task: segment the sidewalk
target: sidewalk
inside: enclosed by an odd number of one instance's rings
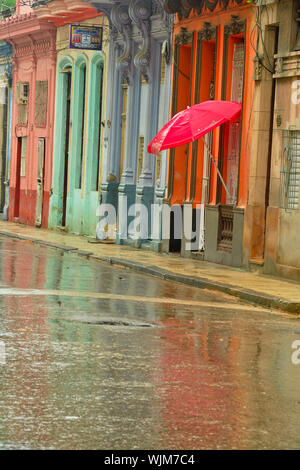
[[[270,276],[244,271],[239,269],[202,261],[186,259],[175,255],[159,254],[149,251],[140,250],[130,247],[104,243],[93,243],[86,237],[62,232],[36,228],[14,223],[0,221],[0,236],[6,236],[19,239],[30,240],[38,244],[76,253],[83,256],[88,256],[99,260],[126,267],[167,280],[183,283],[191,286],[212,289],[236,296],[243,300],[251,302],[267,307],[279,309],[288,313],[300,314],[300,286],[297,282],[283,280]]]

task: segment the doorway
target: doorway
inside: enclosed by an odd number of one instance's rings
[[[44,188],[44,176],[45,154],[45,138],[38,138],[38,161],[37,184],[37,191],[36,210],[36,214],[35,223],[36,227],[41,227],[42,223],[43,204]]]
[[[65,130],[64,135],[65,133],[64,158],[64,166],[63,179],[64,177],[63,186],[63,198],[62,215],[62,219],[61,223],[62,227],[65,227],[66,223],[67,202],[68,180],[69,156],[70,127],[71,96],[72,80],[72,75],[69,71],[65,73],[66,89],[66,113],[65,126]]]

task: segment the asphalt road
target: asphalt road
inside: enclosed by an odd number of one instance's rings
[[[53,249],[40,247],[25,241],[17,241],[1,237],[0,245],[0,449],[275,449],[295,449],[300,447],[300,367],[297,363],[297,351],[292,348],[294,341],[300,340],[300,319],[247,304],[228,296],[161,280]]]

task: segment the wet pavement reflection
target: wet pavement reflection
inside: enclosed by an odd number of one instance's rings
[[[1,273],[0,286],[0,343],[5,345],[5,360],[0,361],[0,449],[241,449],[300,448],[300,367],[292,363],[292,342],[300,339],[300,320],[246,304],[229,296],[163,281],[75,255],[37,246],[29,242],[0,238]]]

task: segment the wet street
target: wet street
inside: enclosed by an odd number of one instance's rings
[[[292,363],[292,343],[300,338],[300,319],[243,303],[234,297],[164,281],[69,253],[3,237],[0,241],[1,272],[0,289],[0,343],[4,349],[0,358],[0,449],[284,449],[300,448],[300,366]]]

